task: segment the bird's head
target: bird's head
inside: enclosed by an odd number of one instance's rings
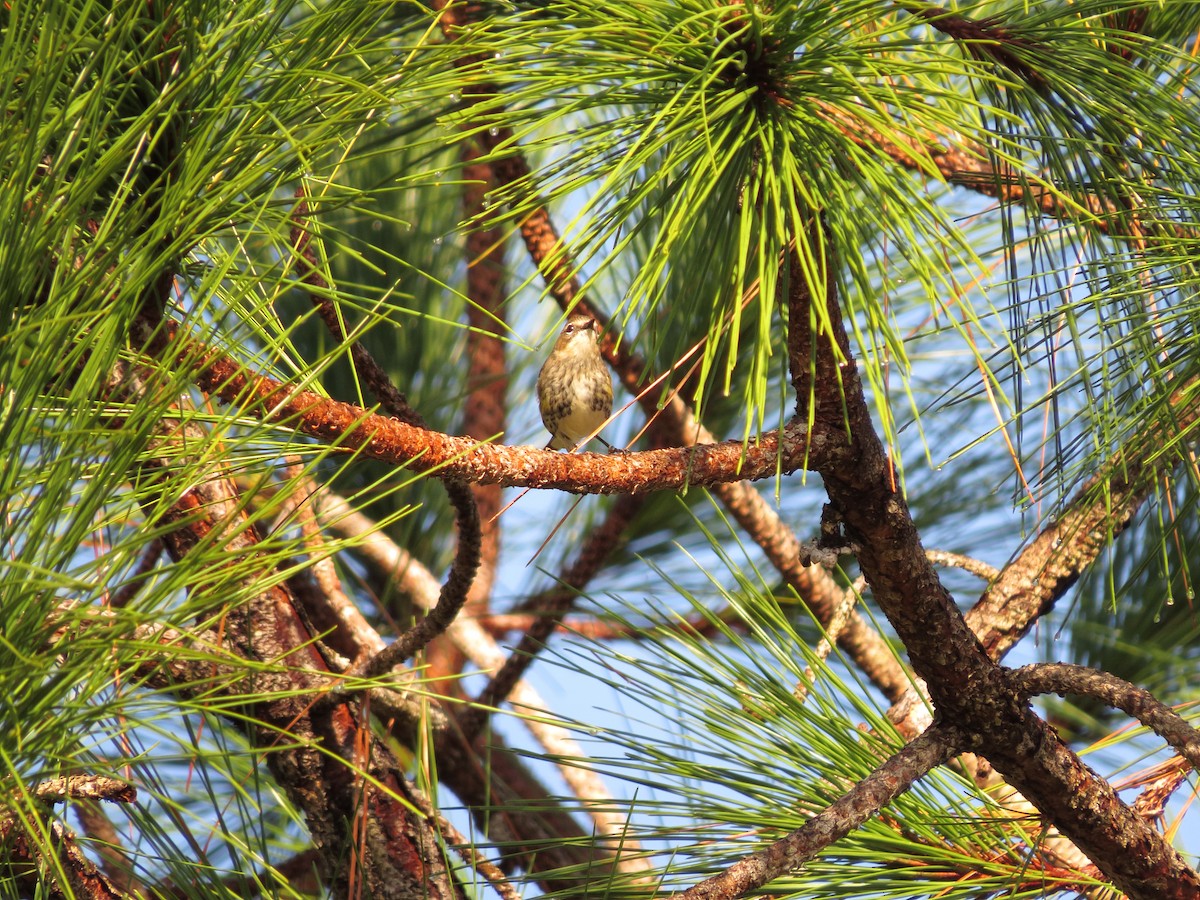
[[[576,312],[569,316],[566,323],[555,344],[554,352],[592,352],[596,346],[597,339],[601,331],[600,323],[588,313]]]

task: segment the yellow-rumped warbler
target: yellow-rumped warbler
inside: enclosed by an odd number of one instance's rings
[[[570,315],[550,354],[541,369],[537,383],[537,392],[541,417],[551,436],[546,448],[573,450],[608,419],[612,405],[612,388],[610,374],[600,354],[598,342],[600,324],[591,316],[581,311]],[[611,451],[613,447],[597,435],[598,439]]]

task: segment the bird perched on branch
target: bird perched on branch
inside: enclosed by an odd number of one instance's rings
[[[582,311],[570,315],[550,354],[541,369],[537,383],[539,409],[544,424],[551,436],[546,448],[574,450],[606,421],[611,413],[612,395],[611,377],[600,353],[598,342],[601,325],[590,315]],[[611,451],[613,446],[597,435],[595,436]]]

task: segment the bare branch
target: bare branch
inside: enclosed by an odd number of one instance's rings
[[[476,802],[493,838],[535,848],[527,862],[536,871],[568,866],[577,872],[582,863],[595,864],[590,854],[604,855],[605,850],[575,845],[587,839],[568,813],[557,814],[551,794],[506,754],[493,734],[486,768],[457,733],[452,729],[438,736],[439,770],[460,798]],[[368,565],[396,581],[418,606],[428,609],[435,603],[439,585],[428,570],[333,492],[322,489],[314,499],[320,518],[340,534],[357,537],[356,546]],[[628,821],[614,810],[611,795],[602,781],[591,772],[565,763],[558,770],[576,796],[593,802],[593,824],[607,847],[625,851],[619,865],[626,870],[645,868],[645,862],[636,858],[624,859],[637,845],[626,836]],[[445,636],[483,673],[501,670],[508,656],[474,619],[463,616],[451,623]],[[522,720],[547,753],[570,759],[581,759],[587,755],[566,729],[535,715]],[[541,713],[549,706],[527,682],[518,681],[508,696],[514,706]],[[543,811],[504,806],[504,799],[515,793]],[[510,828],[510,834],[497,834],[497,829]],[[502,816],[494,809],[499,802]]]
[[[1026,695],[1053,693],[1062,696],[1069,694],[1091,697],[1128,714],[1159,735],[1200,772],[1200,732],[1173,710],[1146,690],[1108,673],[1083,666],[1061,663],[1029,664],[1013,671],[1011,676],[1016,687]]]
[[[473,740],[482,729],[492,708],[504,701],[533,662],[537,654],[573,605],[575,598],[618,545],[621,535],[644,502],[642,496],[622,495],[616,502],[603,523],[597,528],[590,531],[573,565],[563,574],[561,587],[538,600],[534,608],[535,618],[518,645],[476,698],[475,705],[460,715],[460,726],[468,741]]]
[[[48,803],[61,802],[68,799],[92,799],[126,803],[136,802],[137,791],[135,786],[124,781],[106,776],[90,775],[74,775],[54,778],[41,782],[34,788],[33,793],[38,799]]]
[[[957,568],[974,575],[988,582],[994,581],[1000,574],[1000,570],[978,559],[960,554],[939,550],[928,550],[926,554],[928,559],[935,565]]]
[[[455,514],[458,536],[455,558],[440,593],[437,605],[420,621],[385,649],[370,658],[356,663],[348,674],[377,677],[409,658],[443,632],[465,604],[480,561],[482,539],[479,512],[470,488],[461,479],[448,477],[441,480]],[[301,226],[307,223],[309,211],[302,187],[297,192],[297,205],[293,215],[292,243],[303,264],[303,279],[311,288],[310,296],[327,327],[337,340],[346,342],[347,336],[337,310],[327,296],[328,285],[318,270],[315,251],[311,247],[309,232]],[[414,410],[383,369],[358,340],[351,345],[354,366],[385,409],[392,416],[418,428],[426,428],[423,418]]]
[[[780,431],[765,433],[749,447],[736,440],[688,448],[654,450],[607,456],[589,453],[567,454],[530,447],[503,447],[426,430],[268,378],[250,370],[225,355],[178,336],[176,326],[165,323],[155,346],[174,364],[190,368],[198,387],[238,408],[241,413],[289,426],[348,450],[418,471],[480,483],[568,490],[579,493],[635,493],[711,485],[745,479],[759,479],[796,471],[805,459],[805,428],[791,423]]]
[[[1177,388],[1168,400],[1168,414],[1128,440],[1123,448],[1080,490],[1058,521],[1049,523],[1019,556],[1008,564],[966,616],[966,621],[992,658],[998,660],[1071,588],[1085,569],[1094,562],[1103,549],[1132,522],[1134,515],[1153,490],[1159,475],[1183,461],[1182,448],[1181,438],[1189,434],[1200,419],[1200,398],[1192,381]]]

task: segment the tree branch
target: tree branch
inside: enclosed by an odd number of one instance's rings
[[[1030,664],[1013,671],[1011,677],[1016,688],[1027,696],[1050,693],[1062,696],[1070,694],[1092,697],[1110,706],[1121,710],[1155,732],[1189,762],[1196,771],[1200,771],[1200,730],[1195,729],[1181,716],[1146,690],[1108,673],[1083,666],[1059,663]]]
[[[779,431],[764,433],[757,442],[747,446],[736,440],[690,448],[645,451],[609,456],[588,453],[568,454],[528,447],[506,447],[478,442],[416,427],[258,374],[222,354],[179,335],[176,325],[165,323],[150,348],[162,354],[163,364],[189,368],[198,387],[235,407],[243,414],[282,424],[346,450],[427,473],[479,483],[567,490],[579,493],[635,493],[711,485],[742,479],[759,479],[796,471],[805,459],[805,428],[792,424]]]
[[[4,848],[6,880],[24,887],[26,895],[91,900],[133,900],[133,896],[120,888],[96,867],[80,848],[71,831],[58,821],[51,822],[34,837],[19,822],[19,817],[4,813],[0,818],[0,847]],[[47,850],[57,856],[57,865],[46,859]],[[57,870],[65,874],[65,883],[54,875]]]
[[[627,853],[617,858],[617,850],[630,851],[637,846],[626,835],[628,820],[609,803],[611,795],[596,776],[564,761],[558,771],[578,797],[599,802],[590,811],[597,837],[589,837],[570,814],[560,810],[554,798],[492,734],[485,762],[477,758],[476,745],[468,745],[452,727],[436,734],[439,772],[497,843],[514,845],[526,866],[537,872],[560,869],[570,874],[555,876],[552,889],[580,890],[581,881],[616,864],[624,870],[644,868],[645,862]],[[356,548],[369,567],[395,582],[423,609],[433,606],[439,585],[427,569],[374,527],[364,514],[353,510],[332,492],[323,489],[313,497],[320,517],[339,533],[356,539]],[[459,617],[448,627],[446,636],[481,672],[497,671],[504,665],[507,656],[473,618]],[[565,760],[583,758],[585,752],[565,729],[536,716],[523,721],[548,754],[557,754]],[[511,703],[532,710],[545,710],[548,706],[531,686],[519,680],[511,692]]]
[[[908,650],[915,670],[925,681],[940,716],[964,732],[970,749],[985,754],[999,772],[1096,863],[1117,886],[1136,898],[1193,897],[1200,888],[1200,878],[1158,834],[1120,802],[1109,784],[1085,767],[1047,724],[1034,715],[1004,671],[991,661],[937,577],[926,555],[904,499],[896,490],[888,459],[876,434],[842,322],[834,282],[824,271],[812,274],[825,283],[806,289],[811,302],[824,302],[824,315],[804,302],[805,291],[793,288],[789,305],[789,360],[794,381],[812,377],[810,421],[827,443],[816,466],[850,539],[859,546],[858,560],[877,601]],[[824,246],[813,246],[808,255],[833,270],[832,243],[824,228],[814,223],[810,239]],[[810,278],[794,252],[788,278]],[[828,329],[824,334],[814,330],[814,322]]]
[[[776,878],[796,869],[870,818],[906,791],[919,779],[954,756],[963,738],[956,730],[944,725],[936,725],[905,745],[872,773],[856,783],[849,791],[798,829],[763,850],[743,858],[721,873],[672,896],[668,900],[730,900],[760,889]]]
[[[991,657],[998,660],[1075,584],[1081,574],[1130,523],[1145,499],[1150,496],[1160,475],[1185,459],[1181,450],[1164,452],[1164,448],[1183,448],[1183,440],[1200,419],[1200,382],[1192,380],[1176,389],[1168,400],[1167,414],[1142,432],[1129,438],[1122,449],[1080,490],[1059,519],[1048,524],[1014,561],[1010,562],[965,617]]]
[[[465,482],[458,478],[444,477],[442,483],[455,513],[458,536],[456,554],[435,606],[427,615],[385,649],[366,660],[358,661],[347,674],[373,678],[385,673],[414,654],[443,632],[463,607],[480,562],[482,537],[479,513],[473,494]],[[331,334],[340,342],[345,342],[347,337],[338,312],[328,297],[328,285],[318,268],[307,225],[309,210],[303,187],[296,189],[297,204],[293,213],[292,244],[303,265],[302,278],[310,288],[310,297]],[[424,421],[361,342],[356,341],[350,346],[354,367],[389,414],[415,427],[426,428]]]
[[[575,561],[563,574],[560,587],[538,600],[533,609],[535,618],[517,646],[479,694],[471,707],[459,716],[460,726],[466,739],[472,742],[486,723],[491,709],[505,700],[533,662],[538,653],[572,607],[577,596],[616,548],[624,531],[643,504],[643,496],[621,495],[601,525],[590,531]]]
[[[135,786],[122,780],[106,776],[90,775],[75,775],[53,778],[40,782],[33,790],[34,796],[46,803],[61,802],[68,799],[90,799],[129,803],[136,802],[137,791]]]
[[[481,442],[499,439],[505,430],[508,377],[505,344],[493,331],[504,324],[505,308],[504,236],[499,228],[480,226],[471,228],[466,235],[466,345],[468,368],[462,426],[464,434]],[[500,551],[501,523],[498,519],[503,491],[499,485],[470,485],[481,524],[480,560],[464,606],[464,614],[476,618],[488,614]],[[485,207],[485,196],[495,180],[487,163],[478,161],[478,149],[468,140],[460,146],[464,180],[462,202],[465,220],[477,222]],[[465,658],[451,641],[438,641],[428,646],[425,658],[437,690],[447,696],[461,696],[461,683],[456,677],[462,670]]]
[[[259,541],[233,485],[217,470],[206,472],[197,464],[189,468],[189,486],[165,512],[153,509],[168,555],[177,562],[214,545],[222,549],[187,587],[223,613],[222,643],[241,659],[271,665],[239,668],[239,676],[226,687],[230,695],[247,698],[232,724],[244,730],[254,746],[265,750],[266,765],[293,803],[303,811],[315,845],[321,850],[322,870],[335,894],[347,892],[352,881],[363,885],[376,896],[401,899],[420,889],[429,900],[455,900],[461,895],[438,852],[436,838],[401,799],[405,785],[404,767],[384,744],[372,737],[346,703],[315,704],[312,700],[328,690],[329,673],[287,587],[250,566]],[[212,443],[194,424],[181,426],[163,419],[151,435],[137,477],[168,486],[171,475],[191,447]],[[155,388],[130,370],[117,369],[103,389],[104,398],[153,406]],[[269,571],[274,564],[264,555],[262,565]],[[370,780],[362,778],[364,768],[373,774]]]
[[[991,61],[1010,71],[1035,88],[1042,89],[1046,87],[1045,78],[1019,53],[1020,49],[1027,52],[1037,51],[1048,58],[1050,54],[1049,50],[1022,36],[1012,29],[1002,25],[997,18],[975,20],[940,7],[914,2],[898,2],[897,6],[964,46],[967,52],[978,59]]]

